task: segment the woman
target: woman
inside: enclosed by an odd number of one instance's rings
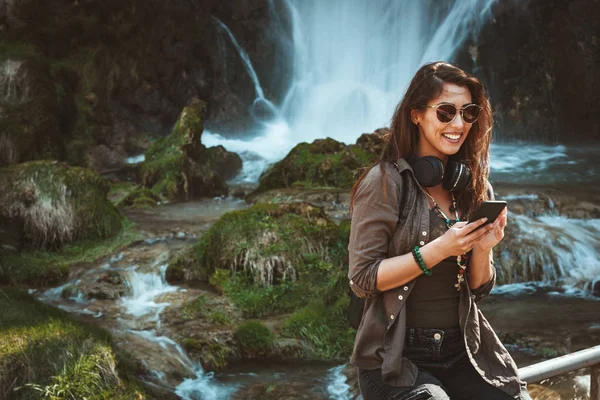
[[[449,63],[437,62],[425,65],[416,73],[393,117],[388,145],[377,164],[369,169],[357,180],[352,191],[352,221],[349,248],[349,273],[350,285],[355,294],[366,299],[364,312],[356,337],[351,363],[358,367],[360,388],[364,399],[529,399],[524,383],[518,379],[516,365],[477,307],[477,302],[489,293],[496,281],[491,249],[503,239],[507,218],[506,208],[496,220],[486,225],[484,219],[467,223],[468,216],[485,200],[493,200],[493,192],[488,181],[492,115],[489,100],[480,81]]]

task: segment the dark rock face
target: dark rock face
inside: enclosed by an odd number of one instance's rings
[[[496,3],[493,9],[493,20],[480,32],[477,48],[468,43],[457,57],[457,63],[482,79],[490,93],[499,135],[503,139],[520,139],[550,142],[588,142],[600,139],[600,114],[596,112],[600,98],[600,83],[597,66],[600,61],[599,40],[597,29],[600,18],[600,0],[553,1],[531,0],[524,2],[504,0]]]
[[[210,99],[207,110],[207,126],[231,131],[244,131],[251,121],[249,106],[256,96],[254,86],[227,32],[216,20],[222,21],[231,31],[239,43],[248,53],[256,69],[267,96],[275,96],[279,67],[272,68],[280,39],[269,34],[269,2],[240,0],[224,2],[217,0],[178,0],[171,2],[134,0],[129,2],[88,0],[76,2],[61,0],[43,4],[32,0],[0,3],[0,63],[5,60],[24,62],[36,61],[48,85],[33,85],[38,93],[53,101],[44,101],[44,112],[35,112],[39,128],[51,134],[46,141],[34,140],[38,147],[48,142],[54,146],[49,153],[45,148],[30,154],[30,159],[41,158],[43,154],[103,171],[122,166],[126,155],[135,155],[147,149],[151,141],[170,131],[180,111],[193,98]],[[8,115],[9,121],[19,118],[4,104],[0,104],[0,119]],[[17,120],[8,137],[23,135]],[[0,134],[0,148],[9,148],[5,135]],[[24,161],[13,152],[9,162]]]

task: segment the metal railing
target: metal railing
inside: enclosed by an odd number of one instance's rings
[[[590,381],[590,400],[600,400],[600,345],[573,353],[568,354],[519,369],[519,375],[520,379],[528,383],[536,383],[549,378],[591,366]]]

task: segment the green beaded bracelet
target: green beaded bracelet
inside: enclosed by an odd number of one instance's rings
[[[424,262],[420,253],[419,248],[418,246],[414,246],[412,253],[415,260],[420,269],[422,270],[425,275],[429,276],[432,274],[431,270],[427,268]]]

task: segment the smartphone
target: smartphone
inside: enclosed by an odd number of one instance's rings
[[[485,201],[474,212],[469,219],[469,222],[472,222],[482,218],[487,217],[487,221],[477,229],[478,229],[490,223],[493,223],[507,205],[506,201]]]

